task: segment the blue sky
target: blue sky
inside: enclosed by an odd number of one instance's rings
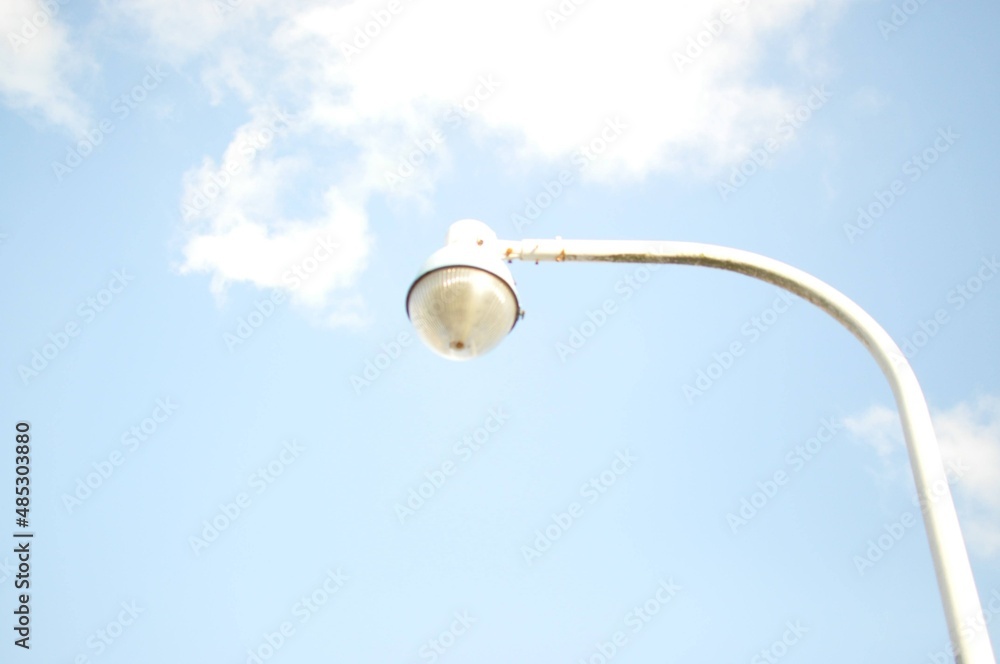
[[[470,363],[445,362],[418,343],[403,302],[416,271],[456,219],[480,218],[505,238],[555,237],[702,241],[757,251],[814,273],[863,305],[907,350],[933,411],[992,639],[1000,642],[1000,293],[996,185],[999,8],[990,3],[764,0],[691,3],[512,2],[488,7],[447,0],[342,2],[112,0],[94,3],[1,1],[2,198],[3,424],[11,443],[6,480],[14,486],[14,423],[31,425],[31,651],[17,648],[8,629],[3,662],[400,662],[947,661],[948,639],[928,547],[888,386],[864,348],[821,311],[746,277],[690,267],[577,264],[511,265],[526,316],[496,350]],[[0,557],[5,613],[15,609],[12,543]]]

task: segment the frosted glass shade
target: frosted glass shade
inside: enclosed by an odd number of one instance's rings
[[[519,306],[515,293],[505,280],[485,269],[459,265],[438,268],[423,275],[413,285],[407,298],[407,312],[421,339],[437,354],[452,360],[467,360],[485,353],[498,344],[514,326],[519,312]]]

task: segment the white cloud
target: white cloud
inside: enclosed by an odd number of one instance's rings
[[[281,3],[274,0],[105,0],[113,12],[112,16],[143,27],[159,57],[175,64],[202,54],[217,41],[242,33],[250,39],[258,37],[254,24],[260,18],[266,18],[269,14],[280,15],[295,8],[296,2]]]
[[[820,5],[814,0],[716,0],[698,3],[630,0],[584,3],[562,21],[550,13],[571,2],[516,0],[500,3],[470,3],[460,0],[351,0],[339,2],[256,0],[180,1],[136,0],[114,4],[119,16],[140,24],[166,59],[199,66],[213,104],[232,94],[251,109],[276,103],[297,116],[295,131],[279,138],[217,202],[198,214],[198,224],[189,225],[185,269],[211,272],[217,289],[234,280],[273,285],[275,264],[237,257],[242,251],[282,254],[291,236],[277,231],[274,219],[283,219],[279,190],[323,172],[353,212],[338,223],[355,224],[353,249],[363,253],[369,245],[364,205],[374,195],[405,197],[425,203],[450,161],[448,140],[434,140],[431,149],[419,150],[436,131],[472,132],[490,156],[512,171],[570,159],[578,149],[598,139],[609,120],[626,127],[612,145],[582,172],[583,179],[608,182],[643,178],[652,173],[674,171],[712,173],[739,160],[773,132],[785,113],[803,100],[822,68],[809,39],[812,29],[824,29],[845,0]],[[756,82],[758,64],[769,47],[783,48],[788,64],[804,74],[801,89]],[[322,281],[327,297],[311,292],[310,302],[356,312],[357,294],[339,292],[348,273]],[[470,97],[476,108],[469,120],[451,125],[449,111]],[[186,184],[201,183],[216,163],[211,159],[188,173]],[[389,174],[407,168],[407,160],[421,162],[401,184],[391,184]],[[343,256],[345,269],[362,269],[365,254]],[[321,227],[332,211],[311,222]],[[242,138],[237,130],[227,155]],[[334,320],[354,320],[353,314],[340,314]],[[218,15],[220,2],[233,10]],[[293,235],[308,244],[306,234]]]
[[[75,135],[82,135],[88,127],[86,107],[72,91],[69,82],[74,67],[79,68],[86,59],[70,44],[67,28],[63,25],[60,14],[60,4],[54,0],[42,3],[29,0],[0,0],[0,31],[6,43],[0,47],[0,95],[6,105],[14,109],[39,113],[50,123],[63,127]]]
[[[200,167],[187,173],[182,209],[188,235],[181,272],[211,272],[213,291],[221,297],[231,282],[246,281],[261,287],[287,290],[296,303],[319,309],[325,307],[329,292],[351,290],[366,264],[370,245],[363,199],[333,186],[326,192],[319,213],[311,219],[297,219],[283,213],[283,199],[294,191],[294,183],[305,164],[293,158],[274,158],[271,147],[295,120],[274,109],[254,109],[254,120],[239,128],[219,163],[207,158]],[[360,324],[366,319],[356,297],[346,297],[326,319],[330,324]]]
[[[362,301],[352,290],[366,265],[372,241],[367,228],[364,192],[358,188],[329,187],[313,215],[302,219],[287,212],[289,199],[299,193],[296,185],[309,166],[307,159],[275,156],[275,145],[292,132],[297,119],[273,108],[258,107],[251,110],[253,119],[238,129],[219,162],[209,158],[186,174],[181,209],[185,222],[182,273],[199,272],[211,274],[212,291],[221,299],[230,283],[244,281],[263,289],[277,288],[287,291],[294,302],[320,313],[318,319],[330,325],[362,326],[368,319]]]
[[[511,141],[510,160],[564,158],[595,137],[607,119],[621,116],[630,127],[612,152],[596,163],[589,175],[602,179],[638,177],[662,168],[715,167],[742,159],[806,90],[786,90],[750,82],[765,41],[777,28],[791,26],[812,3],[806,0],[758,1],[742,9],[734,1],[653,3],[643,0],[585,4],[553,31],[543,13],[557,4],[523,0],[482,6],[454,0],[403,2],[401,11],[365,46],[355,30],[372,23],[373,3],[353,3],[336,7],[319,7],[289,18],[274,34],[273,43],[291,55],[289,72],[298,85],[313,90],[336,90],[341,99],[319,94],[308,100],[318,120],[335,132],[375,120],[389,127],[420,125],[440,118],[445,108],[471,91],[480,75],[489,74],[501,82],[500,91],[482,105],[476,120],[491,133]],[[724,8],[732,12],[733,20],[715,38],[704,24],[716,20]],[[706,46],[688,46],[704,35]],[[363,46],[357,53],[345,52],[357,43]]]
[[[986,557],[1000,553],[1000,450],[1000,396],[984,396],[970,402],[959,404],[949,410],[938,412],[932,417],[945,464],[952,472],[956,502],[970,547]],[[882,406],[875,406],[859,416],[845,419],[848,430],[863,442],[872,446],[883,460],[885,471],[895,479],[910,471],[897,413]]]
[[[861,438],[874,449],[882,460],[887,463],[899,449],[900,439],[900,422],[896,411],[881,405],[875,405],[861,415],[844,419],[846,427],[854,435]]]

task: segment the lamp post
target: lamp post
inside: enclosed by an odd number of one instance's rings
[[[445,247],[430,256],[407,294],[407,312],[421,338],[434,352],[452,360],[467,360],[482,354],[497,345],[523,315],[511,273],[505,262],[519,261],[662,263],[696,265],[738,272],[781,287],[809,301],[835,318],[868,348],[886,376],[895,395],[957,664],[996,664],[975,583],[927,404],[912,368],[890,335],[856,303],[824,282],[796,268],[758,254],[714,245],[680,242],[551,239],[511,241],[500,240],[488,226],[476,220],[460,220],[450,227]]]

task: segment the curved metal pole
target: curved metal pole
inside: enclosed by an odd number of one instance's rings
[[[826,283],[799,269],[755,253],[715,245],[682,242],[570,240],[549,240],[495,241],[504,260],[657,263],[697,265],[741,273],[781,287],[811,302],[828,313],[854,334],[870,351],[889,380],[898,408],[931,550],[952,644],[957,664],[996,664],[972,571],[927,404],[912,368],[890,335],[856,303]]]

